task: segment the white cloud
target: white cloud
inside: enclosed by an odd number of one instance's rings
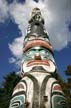
[[[22,36],[20,37],[19,37],[15,39],[14,40],[12,43],[13,44],[9,44],[9,48],[13,55],[13,57],[9,58],[9,63],[14,63],[16,67],[17,68],[21,67],[21,58],[23,53],[22,48],[23,50],[23,36]]]
[[[49,16],[47,12],[46,12],[48,19],[47,17],[46,24],[46,28],[49,28],[47,29],[49,33],[50,39],[55,50],[60,50],[67,46],[69,41],[71,40],[70,34],[71,34],[68,29],[67,27],[68,25],[66,23],[71,20],[71,0],[53,0],[55,1],[50,0],[46,1],[48,0],[45,0],[45,2],[47,5],[47,10],[50,14]],[[46,20],[46,17],[45,18]],[[52,20],[49,20],[50,19]]]
[[[9,47],[14,56],[14,57],[19,58],[21,58],[22,53],[23,41],[23,36],[19,38],[17,38],[11,43],[13,44],[9,44]]]
[[[7,19],[9,14],[8,13],[8,6],[6,0],[0,0],[0,23],[2,23],[6,20],[4,19]]]
[[[17,60],[13,57],[12,57],[9,59],[9,63],[15,63],[16,61]]]
[[[51,42],[55,50],[60,50],[68,45],[69,40],[71,39],[70,36],[70,32],[68,30],[66,23],[69,20],[71,20],[71,12],[70,14],[71,6],[71,1],[69,0],[53,0],[55,1],[51,0],[39,0],[39,2],[37,3],[32,0],[26,0],[26,3],[24,4],[13,3],[10,7],[10,12],[15,21],[18,25],[18,26],[21,31],[23,36],[24,35],[25,37],[25,33],[27,26],[27,24],[29,19],[29,15],[34,7],[38,7],[40,8],[45,20],[45,23],[47,31],[48,31]]]
[[[15,22],[17,25],[18,23],[18,28],[21,30],[22,36],[21,36],[18,38],[14,39],[14,41],[13,42],[9,44],[9,47],[11,51],[15,58],[20,58],[22,54],[22,48],[24,36],[26,35],[26,30],[28,23],[29,17],[30,19],[30,14],[33,8],[35,7],[39,7],[41,10],[43,16],[45,20],[45,25],[47,30],[49,34],[50,39],[54,49],[56,50],[60,50],[66,47],[67,47],[69,41],[70,43],[71,41],[71,32],[69,32],[67,22],[70,21],[71,21],[71,0],[39,0],[39,2],[37,3],[32,0],[26,0],[25,4],[21,4],[16,2],[16,1],[9,5],[8,6],[6,2],[3,3],[4,0],[0,0],[0,6],[2,2],[2,4],[1,8],[0,8],[2,12],[2,9],[4,9],[2,15],[1,13],[0,21],[3,18],[4,19],[8,13],[9,10],[9,13]],[[5,6],[6,6],[6,10],[2,7]]]

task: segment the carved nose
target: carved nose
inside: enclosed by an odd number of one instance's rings
[[[41,58],[40,54],[36,53],[35,58],[35,60],[41,60]]]

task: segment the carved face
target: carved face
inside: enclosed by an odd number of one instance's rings
[[[46,49],[42,47],[36,47],[32,48],[24,54],[23,61],[23,70],[24,72],[28,72],[34,67],[42,66],[46,71],[50,72],[54,72],[55,70],[55,65],[53,55],[50,53],[52,52],[50,52]]]
[[[36,15],[37,14],[41,15],[41,12],[39,8],[34,8],[32,12],[32,17]]]

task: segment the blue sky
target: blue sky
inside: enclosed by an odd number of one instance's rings
[[[14,71],[18,72],[19,70],[20,72],[20,64],[18,60],[19,59],[21,58],[22,52],[22,45],[24,37],[26,33],[27,23],[30,15],[29,15],[32,9],[37,6],[41,9],[43,15],[45,20],[45,27],[48,32],[49,36],[50,39],[54,49],[55,60],[59,71],[59,73],[65,80],[66,78],[64,71],[66,70],[67,66],[71,64],[71,12],[71,1],[69,0],[65,0],[61,1],[57,0],[54,0],[54,3],[53,0],[40,0],[36,2],[32,0],[13,0],[0,0],[0,36],[0,81],[2,81],[4,76],[8,73]]]

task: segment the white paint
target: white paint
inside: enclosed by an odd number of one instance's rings
[[[33,93],[34,87],[33,89],[33,84],[32,80],[27,77],[25,77],[21,80],[25,80],[27,84],[27,96],[26,101],[30,102],[30,106],[28,107],[32,108],[32,103],[33,99],[32,101],[33,97]]]
[[[13,93],[13,95],[19,92],[24,91],[24,90],[20,88],[21,89],[16,89]]]
[[[51,108],[50,97],[51,99],[51,87],[53,83],[53,82],[57,81],[53,78],[50,78],[47,83],[46,88],[45,95],[48,96],[47,108]]]
[[[30,73],[32,75],[36,78],[39,84],[40,87],[44,79],[47,75],[51,75],[49,73],[45,73],[44,71],[44,73],[40,72],[34,72]]]
[[[32,70],[33,67],[38,66],[38,67],[41,66],[48,72],[52,73],[55,72],[55,66],[53,62],[49,60],[48,62],[50,66],[46,65],[39,64],[41,65],[38,64],[38,65],[35,64],[27,67],[27,64],[28,62],[23,63],[23,70],[24,72],[28,72]],[[41,62],[42,62],[42,61],[41,60]]]
[[[47,71],[51,73],[55,72],[55,66],[53,62],[49,60],[48,63],[49,61],[50,66],[43,65],[43,68]]]
[[[25,83],[21,82],[17,85],[23,84],[21,85],[23,85],[23,88],[19,88],[18,90],[18,88],[14,90],[13,94],[11,95],[13,95],[21,91],[25,91],[26,93],[26,87]]]

